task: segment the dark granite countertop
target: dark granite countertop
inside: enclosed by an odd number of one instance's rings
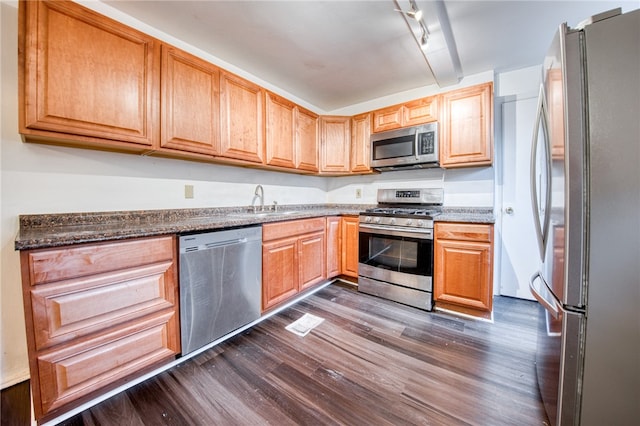
[[[437,222],[455,222],[478,223],[482,223],[491,224],[495,223],[495,219],[492,208],[477,208],[455,207],[445,207],[440,215],[436,216],[434,220]]]
[[[281,221],[335,215],[357,215],[372,205],[349,205],[327,204],[325,205],[295,205],[279,206],[278,211],[253,214],[253,209],[248,207],[154,210],[52,214],[19,215],[20,227],[15,242],[15,250],[22,250],[62,246],[74,244],[173,234],[189,233]]]
[[[289,220],[338,215],[357,215],[373,205],[323,204],[321,205],[292,205],[280,206],[278,212],[252,213],[252,208],[244,207],[156,210],[51,214],[20,215],[20,229],[15,241],[15,250],[22,250],[52,247],[84,243],[173,234],[189,233]],[[436,216],[435,221],[485,223],[494,223],[492,208],[461,208],[453,207],[443,209],[442,215]]]

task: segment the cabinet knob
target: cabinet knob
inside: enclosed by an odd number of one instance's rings
[[[512,215],[514,213],[514,209],[510,206],[505,208],[505,213],[509,215]]]

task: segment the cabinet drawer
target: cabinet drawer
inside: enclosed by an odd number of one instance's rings
[[[491,242],[493,238],[493,234],[492,232],[493,226],[489,224],[450,223],[435,223],[435,239],[445,239],[469,241]]]
[[[35,345],[38,350],[109,328],[163,309],[172,309],[175,303],[172,274],[173,262],[168,261],[160,263],[114,272],[62,281],[57,283],[31,287],[31,301],[33,313]]]
[[[263,241],[267,241],[319,231],[324,231],[326,222],[324,217],[306,219],[275,223],[271,223],[263,225]]]
[[[121,241],[99,244],[94,244],[56,249],[48,249],[23,252],[23,256],[28,256],[25,263],[28,265],[31,285],[36,285],[89,275],[94,275],[105,272],[124,269],[159,262],[172,260],[174,255],[173,236],[156,238]]]
[[[48,412],[97,390],[144,368],[149,367],[173,356],[178,352],[176,333],[172,328],[176,328],[174,311],[158,315],[98,339],[70,346],[38,356],[37,361],[40,386],[38,390],[40,395],[43,412]]]

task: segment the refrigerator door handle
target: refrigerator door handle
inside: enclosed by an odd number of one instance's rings
[[[538,102],[537,114],[534,129],[532,145],[530,177],[531,191],[531,197],[534,219],[534,225],[540,251],[541,259],[544,260],[550,225],[550,212],[548,211],[551,201],[551,180],[552,176],[551,171],[552,166],[551,161],[551,149],[547,116],[547,107],[544,86],[544,82],[540,87],[540,92]],[[546,155],[545,170],[544,169],[547,184],[543,195],[545,199],[543,223],[540,223],[540,207],[538,203],[538,186],[536,180],[536,173],[537,155],[540,127],[542,127],[544,147]]]
[[[535,282],[538,277],[541,285],[546,286],[540,274],[540,272],[536,272],[531,278],[529,284],[530,291],[534,297],[549,313],[554,319],[558,319],[562,308],[554,298],[550,301],[542,295],[542,292],[536,287]]]

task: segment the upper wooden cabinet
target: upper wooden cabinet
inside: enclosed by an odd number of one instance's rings
[[[345,174],[350,172],[351,130],[350,131],[351,118],[343,116],[320,116],[321,142],[321,173],[334,174]]]
[[[296,135],[296,168],[300,170],[315,172],[319,172],[319,116],[316,114],[296,105],[295,111]]]
[[[296,153],[295,104],[285,99],[270,92],[265,92],[265,112],[266,118],[265,122],[266,164],[291,168],[296,168]]]
[[[351,122],[351,153],[350,160],[351,162],[350,169],[352,173],[366,173],[371,171],[370,164],[370,145],[371,123],[371,114],[367,113],[352,117]]]
[[[97,147],[108,146],[125,150],[148,151],[157,138],[160,43],[151,37],[71,2],[43,1],[20,2],[19,59],[20,68],[19,111],[20,131],[27,140],[58,141]]]
[[[263,113],[263,102],[264,90],[259,86],[235,75],[223,71],[220,76],[221,98],[221,143],[220,156],[256,163],[264,164],[264,149],[263,128],[264,124]]]
[[[161,111],[162,123],[160,147],[203,154],[214,155],[218,153],[220,141],[220,101],[219,97],[220,87],[220,70],[208,62],[175,48],[163,44],[162,49],[162,69]]]
[[[487,166],[492,164],[493,154],[493,83],[487,83],[445,93],[440,96],[442,103],[440,129],[440,165],[445,168],[474,166]]]
[[[404,127],[422,124],[438,120],[438,96],[433,96],[415,100],[402,104],[392,106],[376,110],[371,113],[373,118],[373,133],[378,132],[396,129]]]

